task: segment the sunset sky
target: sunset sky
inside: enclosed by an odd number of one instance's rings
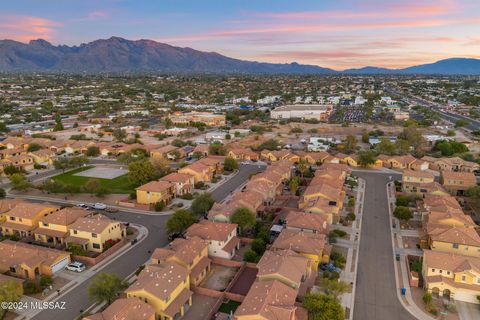
[[[56,44],[76,45],[97,39],[118,36],[133,40],[140,39],[150,39],[178,46],[186,46],[205,51],[213,51],[236,58],[270,62],[295,62],[339,69],[371,65],[395,68],[430,62],[450,57],[465,57],[480,58],[480,0],[406,0],[400,1],[378,0],[238,0],[19,0],[15,1],[3,1],[0,13],[0,38],[27,42],[33,39],[42,38]]]

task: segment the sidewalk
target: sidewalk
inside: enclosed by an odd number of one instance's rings
[[[400,262],[394,261],[394,265],[396,278],[397,294],[398,299],[407,311],[417,319],[422,320],[433,320],[435,319],[427,314],[417,306],[412,297],[408,278],[408,274],[406,264],[406,258],[404,246],[398,247],[395,242],[394,237],[396,235],[401,246],[401,234],[397,232],[395,234],[392,222],[397,219],[393,217],[393,209],[395,205],[395,189],[393,183],[391,182],[387,184],[388,209],[390,220],[391,238],[393,251],[400,254]],[[403,297],[401,293],[401,288],[407,288],[406,293]],[[397,220],[395,225],[399,226],[399,222]],[[398,265],[400,265],[400,270],[398,270]],[[402,248],[402,251],[398,250]],[[391,258],[395,260],[395,257]]]
[[[7,194],[8,199],[9,198],[24,199],[28,200],[32,200],[48,202],[60,204],[67,204],[76,205],[82,203],[93,206],[94,202],[90,202],[70,200],[66,200],[62,198],[55,197],[39,196],[19,194]],[[173,214],[173,211],[154,212],[152,211],[137,209],[114,205],[107,206],[113,208],[120,210],[119,211],[139,214],[159,216],[164,215],[169,215]]]
[[[358,259],[360,239],[360,235],[363,213],[363,205],[365,189],[365,182],[363,179],[359,179],[357,190],[354,212],[356,216],[356,220],[353,222],[352,227],[338,226],[333,227],[350,233],[350,239],[337,239],[337,243],[335,245],[348,248],[346,260],[345,269],[340,276],[340,280],[352,284],[352,292],[343,294],[341,298],[341,305],[346,308],[349,308],[349,319],[352,320],[354,311],[357,270]]]

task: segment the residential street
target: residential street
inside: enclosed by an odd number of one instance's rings
[[[224,200],[230,193],[234,191],[247,181],[248,181],[251,175],[264,171],[266,168],[266,166],[262,164],[258,164],[252,163],[254,164],[239,164],[239,171],[236,175],[214,190],[211,193],[216,202],[220,202]]]
[[[135,248],[125,253],[101,270],[101,272],[115,273],[123,279],[135,271],[137,267],[147,261],[155,248],[165,246],[168,242],[165,230],[165,223],[170,215],[154,215],[138,214],[121,211],[120,212],[107,215],[118,220],[125,221],[145,226],[149,232],[148,237]],[[37,320],[57,320],[74,319],[80,314],[82,310],[86,310],[92,303],[88,298],[87,288],[92,279],[89,279],[57,300],[66,302],[66,310],[51,310],[43,311],[33,318]],[[222,200],[248,180],[251,174],[265,170],[265,166],[253,165],[240,165],[239,171],[236,175],[212,192],[214,199],[219,202]]]
[[[362,227],[361,233],[357,280],[355,297],[354,320],[404,320],[415,319],[402,305],[398,300],[394,267],[394,260],[387,203],[386,185],[391,174],[371,173],[363,171],[353,173],[357,176],[363,178],[366,182]]]

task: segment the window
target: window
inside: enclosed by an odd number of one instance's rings
[[[92,232],[92,237],[95,238],[97,238],[97,234],[93,233]]]
[[[452,243],[452,247],[455,249],[458,249],[459,248],[459,244],[455,243],[453,245]]]
[[[48,227],[50,225],[47,223],[43,223],[44,228],[45,227]]]
[[[443,270],[439,270],[439,273],[442,274]]]
[[[73,233],[76,234],[77,234],[77,230],[73,230]]]
[[[450,275],[450,271],[447,271],[447,275]]]
[[[12,221],[15,221],[15,217],[10,217],[11,222]]]
[[[480,277],[478,278],[477,279],[477,284],[480,284]]]
[[[15,273],[16,273],[16,271],[15,267],[10,267],[10,272]]]
[[[469,247],[467,246],[465,246],[464,250],[465,248],[465,251],[468,251]]]
[[[93,242],[92,247],[96,249],[100,249],[100,244],[96,243],[94,243]]]
[[[435,272],[435,269],[432,268],[432,272]]]

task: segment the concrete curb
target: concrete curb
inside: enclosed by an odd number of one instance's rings
[[[403,283],[400,287],[399,272],[397,264],[394,256],[391,257],[394,261],[395,280],[397,289],[397,297],[399,301],[406,310],[413,316],[417,319],[422,320],[436,320],[432,317],[431,317],[425,313],[416,305],[411,296],[410,290],[407,290],[405,297],[408,303],[407,305],[401,296],[400,289],[403,287],[408,288],[410,287],[407,280],[408,276],[402,266],[405,264],[405,257],[402,253],[400,261]],[[392,247],[394,254],[395,254],[396,249],[394,237],[394,232],[392,220],[393,220],[392,208],[395,201],[395,195],[392,190],[392,186],[393,182],[389,182],[386,186],[387,190],[387,196],[389,219]]]

